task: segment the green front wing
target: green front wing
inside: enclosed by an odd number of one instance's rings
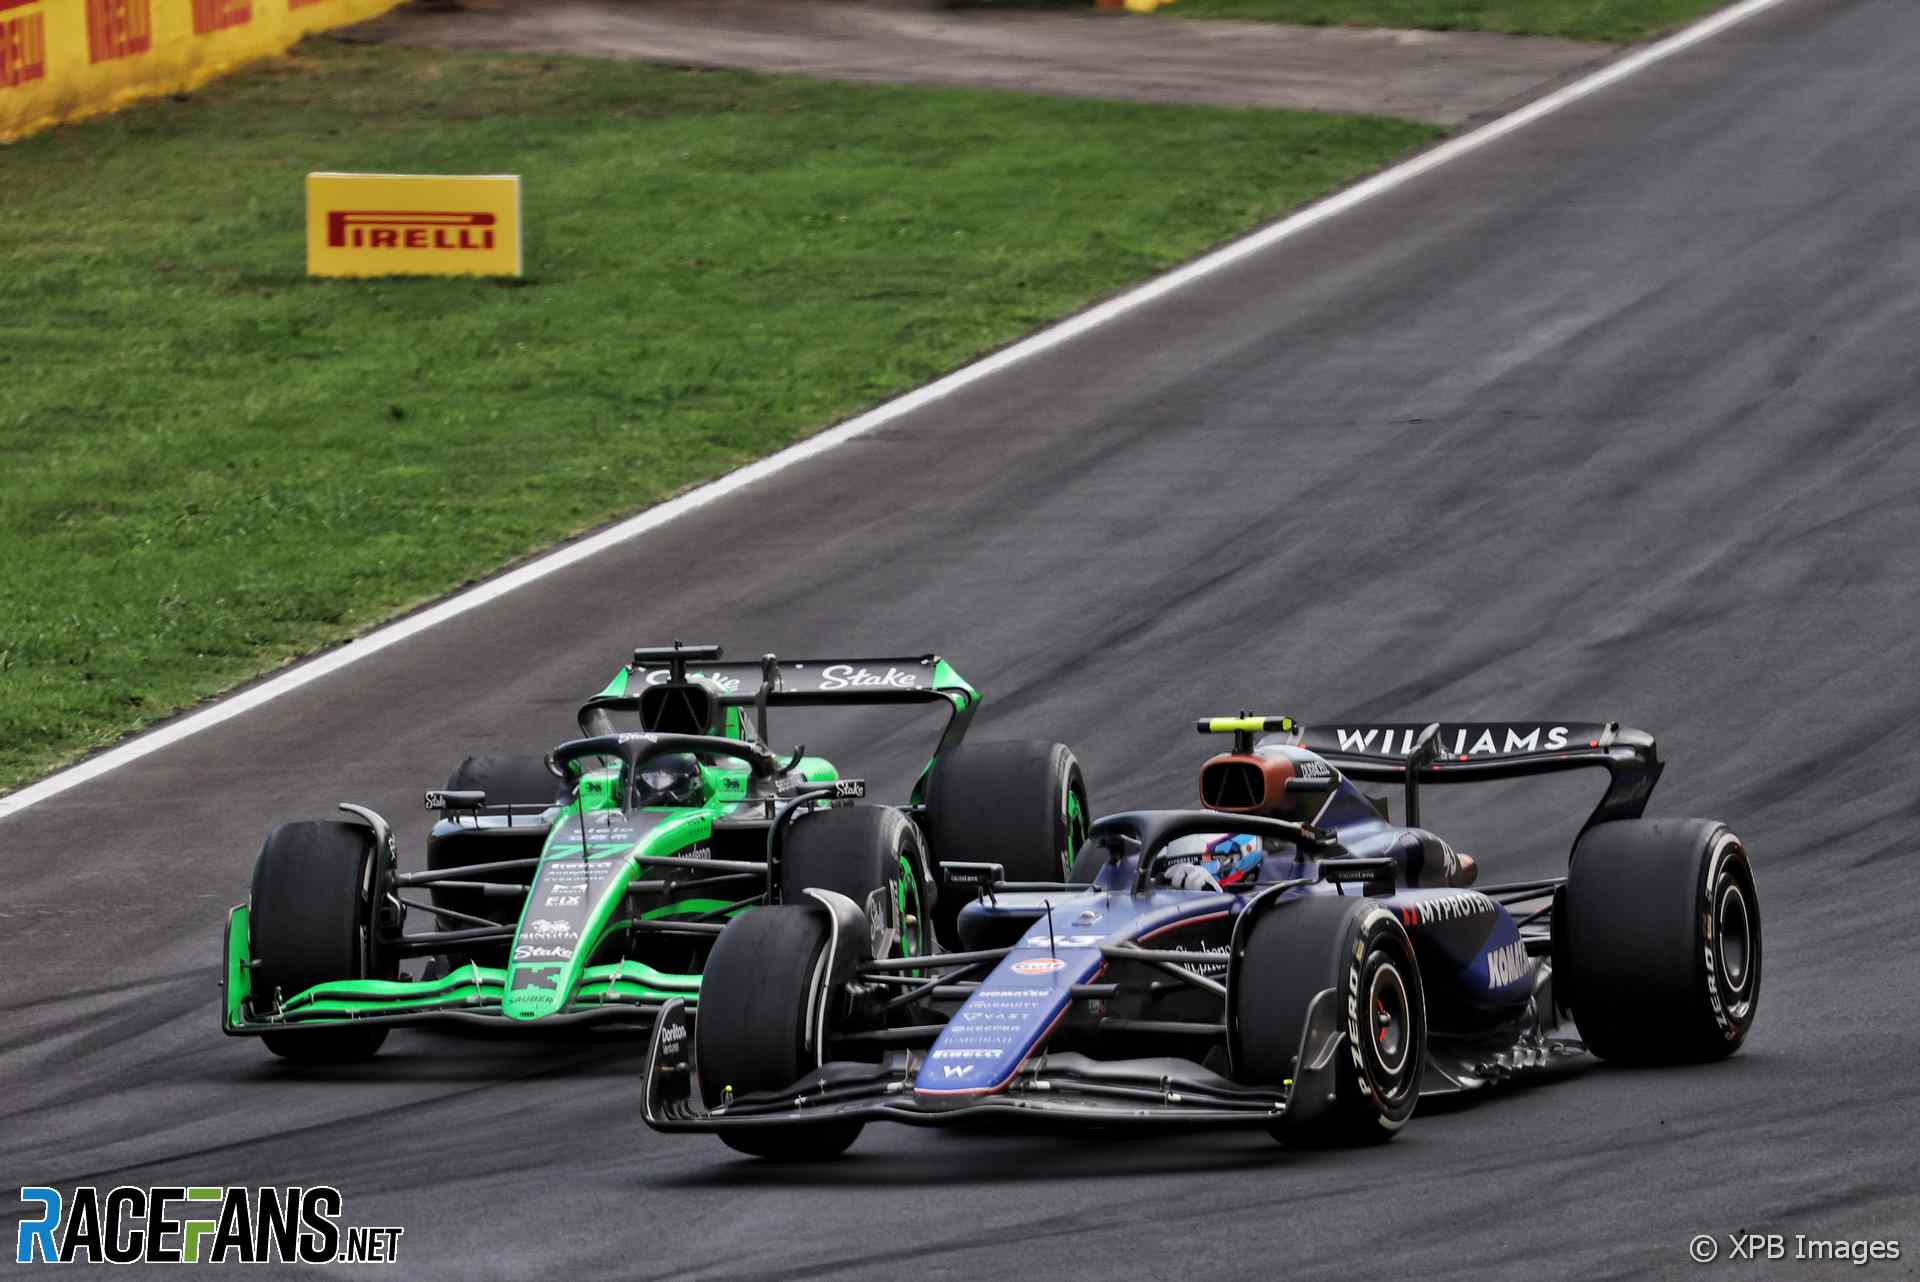
[[[230,1035],[248,1035],[290,1028],[379,1023],[385,1024],[442,1021],[509,1022],[503,1010],[508,970],[468,963],[438,978],[414,981],[346,980],[323,983],[286,998],[277,1010],[267,1015],[249,1014],[251,963],[248,944],[248,906],[240,905],[230,911],[226,930],[222,1028]],[[540,1021],[547,1024],[620,1019],[648,1020],[669,999],[697,1002],[701,977],[668,973],[632,960],[586,967],[565,1009]]]

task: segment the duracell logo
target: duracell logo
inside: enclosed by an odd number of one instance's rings
[[[495,214],[480,212],[329,210],[326,241],[332,248],[490,250],[495,247]]]

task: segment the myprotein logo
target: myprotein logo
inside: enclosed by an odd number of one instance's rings
[[[252,17],[252,0],[193,0],[192,9],[194,31],[198,35],[206,35],[216,31],[248,24]]]
[[[327,213],[327,243],[331,248],[490,251],[495,247],[495,215],[486,212],[334,210]]]
[[[64,1190],[48,1187],[22,1187],[19,1194],[26,1211],[16,1232],[16,1263],[244,1263],[395,1263],[402,1227],[343,1226],[344,1204],[339,1190],[330,1186],[174,1187],[122,1185],[103,1191],[93,1185]]]
[[[38,12],[0,21],[0,89],[44,78],[46,73],[46,44],[44,15]],[[12,7],[0,0],[0,10]]]
[[[151,0],[86,0],[90,62],[95,63],[147,53],[152,45],[152,25]]]

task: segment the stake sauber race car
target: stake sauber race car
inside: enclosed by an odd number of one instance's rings
[[[262,1037],[270,1050],[296,1060],[340,1061],[374,1054],[393,1025],[442,1019],[507,1025],[650,1019],[667,1001],[696,1002],[707,955],[727,923],[770,899],[791,902],[816,889],[859,912],[870,959],[924,960],[951,931],[971,886],[938,884],[933,863],[992,849],[1022,876],[1058,880],[1085,833],[1086,787],[1072,753],[1056,742],[961,743],[981,697],[940,657],[723,662],[717,645],[636,649],[633,662],[578,712],[582,736],[541,755],[469,757],[425,803],[437,812],[422,871],[400,871],[392,825],[369,808],[343,803],[350,820],[293,821],[270,832],[255,864],[250,900],[230,911],[225,944],[224,1031]],[[904,805],[861,805],[866,785],[799,747],[783,757],[767,747],[769,712],[776,707],[947,704],[947,728]],[[427,958],[419,978],[402,978],[402,963]]]
[[[1298,727],[1286,717],[1203,720],[1201,731],[1233,733],[1235,748],[1201,767],[1201,811],[1130,811],[1094,822],[1064,884],[1014,878],[989,847],[943,869],[950,883],[972,878],[982,891],[958,914],[958,952],[896,957],[855,901],[815,888],[728,923],[711,951],[698,1010],[670,1000],[656,1022],[644,1076],[644,1119],[658,1131],[705,1131],[750,1154],[799,1160],[841,1153],[870,1120],[935,1125],[999,1114],[1100,1122],[1255,1125],[1286,1141],[1353,1142],[1390,1138],[1410,1119],[1420,1094],[1472,1090],[1583,1049],[1612,1060],[1674,1062],[1723,1058],[1741,1045],[1754,1017],[1761,976],[1761,923],[1747,851],[1723,823],[1641,817],[1662,766],[1651,736],[1613,724],[1459,724]],[[1579,769],[1604,769],[1609,785],[1574,843],[1566,876],[1482,886],[1475,862],[1420,825],[1421,788]],[[1404,784],[1404,825],[1355,785],[1367,780]]]

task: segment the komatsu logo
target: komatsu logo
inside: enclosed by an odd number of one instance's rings
[[[1524,943],[1518,940],[1488,953],[1488,987],[1492,989],[1504,987],[1519,981],[1526,974],[1526,955]]]
[[[1469,743],[1469,728],[1457,728],[1450,745],[1443,730],[1438,743],[1443,752],[1456,757],[1499,755],[1561,750],[1567,747],[1569,726],[1536,726],[1523,728],[1518,726],[1486,727]],[[1410,726],[1397,732],[1392,728],[1373,727],[1364,729],[1335,729],[1340,752],[1388,756],[1404,756],[1412,752],[1421,730]]]

